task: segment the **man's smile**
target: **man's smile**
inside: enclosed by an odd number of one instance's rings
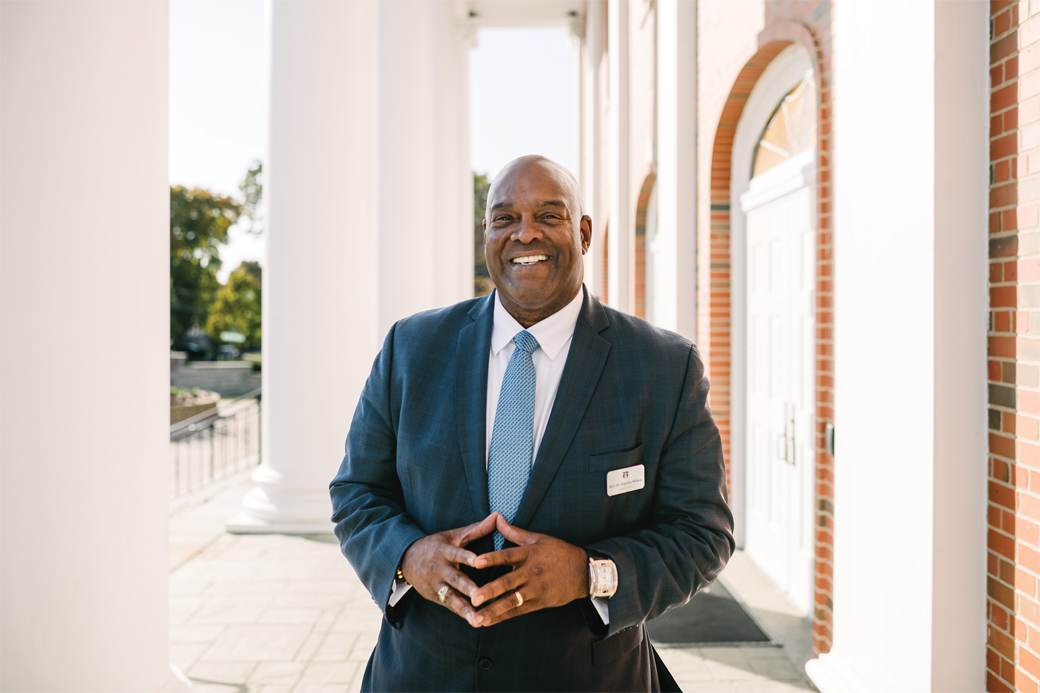
[[[518,257],[510,260],[510,264],[515,265],[529,265],[548,260],[550,258],[546,255],[530,255],[528,256]]]

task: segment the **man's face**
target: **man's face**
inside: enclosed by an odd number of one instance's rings
[[[583,277],[582,257],[591,243],[591,218],[582,216],[573,180],[564,170],[546,160],[525,158],[509,164],[491,188],[484,226],[485,253],[488,269],[504,307],[526,327],[556,312],[574,298],[582,285]]]

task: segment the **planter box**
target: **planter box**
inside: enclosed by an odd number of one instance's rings
[[[170,406],[170,425],[174,424],[211,409],[215,409],[217,405],[217,401],[185,405]]]

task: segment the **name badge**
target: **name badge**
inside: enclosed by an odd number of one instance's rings
[[[625,468],[611,471],[607,473],[607,496],[613,496],[638,490],[643,489],[645,485],[645,466],[641,464]]]

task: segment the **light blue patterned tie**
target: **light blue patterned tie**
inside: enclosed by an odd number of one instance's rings
[[[509,523],[514,520],[526,487],[531,470],[535,436],[533,430],[536,376],[532,355],[539,345],[536,339],[525,330],[513,337],[516,347],[510,359],[503,380],[497,407],[488,460],[488,485],[490,510],[499,512]],[[505,538],[496,531],[494,535],[495,550],[502,550]]]

